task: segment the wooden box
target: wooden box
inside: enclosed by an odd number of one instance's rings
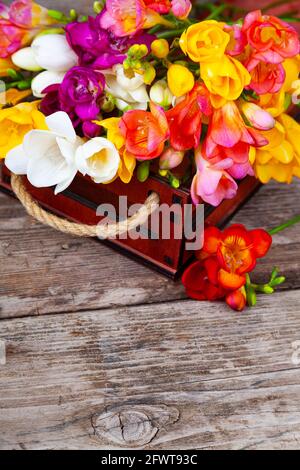
[[[36,189],[24,178],[27,188],[31,194],[43,207],[56,214],[74,221],[92,225],[96,224],[102,219],[96,216],[97,207],[101,204],[112,204],[118,212],[119,204],[119,196],[127,196],[129,207],[133,204],[143,204],[150,193],[154,191],[159,195],[160,203],[169,205],[180,204],[183,212],[184,204],[191,204],[189,189],[173,189],[162,179],[152,175],[145,183],[140,183],[135,176],[131,183],[127,185],[118,180],[108,185],[101,185],[93,183],[89,178],[78,175],[70,187],[63,193],[55,196],[52,188],[44,189]],[[175,278],[181,274],[182,270],[192,257],[193,253],[185,249],[186,241],[183,234],[182,239],[176,239],[171,235],[175,233],[176,219],[170,213],[171,240],[165,240],[161,238],[161,234],[155,234],[151,233],[146,237],[134,240],[129,237],[125,240],[121,239],[110,240],[104,242],[132,257],[137,258],[142,262],[153,267],[168,276]],[[258,188],[259,184],[257,180],[250,177],[241,182],[237,197],[230,201],[225,201],[217,209],[205,204],[205,223],[223,226],[233,215]],[[0,177],[0,188],[11,193],[10,180],[10,173],[2,162]]]

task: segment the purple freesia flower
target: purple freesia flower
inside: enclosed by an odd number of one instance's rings
[[[46,115],[50,115],[59,110],[67,113],[73,122],[74,128],[87,137],[91,138],[100,134],[100,127],[96,125],[92,122],[97,119],[101,111],[100,106],[100,101],[104,92],[105,82],[105,78],[103,74],[90,68],[84,67],[73,67],[66,75],[63,81],[60,85],[54,85],[49,87],[43,91],[47,94],[41,103],[41,111]]]
[[[77,22],[71,23],[66,26],[66,33],[67,39],[70,45],[79,58],[80,65],[85,66],[91,66],[98,69],[106,69],[123,62],[126,58],[126,52],[133,44],[146,44],[149,50],[152,42],[156,38],[146,33],[141,32],[128,37],[118,37],[108,30],[101,28],[100,24],[102,12],[96,18],[90,17],[87,22]]]

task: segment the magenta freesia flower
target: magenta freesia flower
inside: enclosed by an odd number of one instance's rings
[[[85,66],[92,66],[98,69],[106,69],[123,62],[126,58],[126,51],[134,44],[146,44],[149,50],[155,37],[145,33],[138,33],[130,37],[117,37],[111,31],[102,28],[100,24],[103,13],[94,18],[90,17],[87,22],[75,22],[66,26],[66,35],[70,45],[79,58],[80,65]]]
[[[41,109],[44,114],[49,115],[59,110],[67,113],[73,122],[74,128],[80,130],[87,137],[94,137],[99,135],[99,127],[92,122],[98,118],[101,110],[100,103],[104,91],[105,83],[105,79],[102,73],[93,70],[85,67],[73,67],[66,75],[61,85],[55,85],[50,87],[45,90],[46,96],[41,103]]]

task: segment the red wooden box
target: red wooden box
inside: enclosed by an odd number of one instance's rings
[[[97,207],[101,204],[111,204],[118,209],[119,205],[119,196],[128,196],[128,205],[144,203],[150,193],[155,192],[159,195],[160,203],[169,205],[180,204],[183,212],[184,205],[192,203],[188,189],[173,189],[163,180],[153,175],[144,183],[140,183],[135,177],[130,184],[126,185],[118,180],[108,185],[95,184],[89,178],[78,175],[68,190],[55,197],[53,189],[36,189],[25,179],[27,188],[34,198],[45,208],[56,214],[74,221],[94,225],[102,219],[96,216]],[[145,239],[133,240],[129,238],[125,240],[121,239],[103,241],[130,256],[136,257],[142,262],[151,266],[171,277],[176,278],[194,254],[185,250],[186,241],[183,234],[182,240],[178,240],[171,236],[171,240],[163,240],[160,234],[158,239]],[[246,178],[240,185],[237,197],[230,201],[226,201],[217,208],[205,205],[205,221],[210,224],[222,226],[231,218],[234,213],[259,187],[258,181],[253,178]],[[0,188],[11,193],[10,180],[10,174],[2,162],[1,169]],[[175,228],[176,220],[171,218],[171,235]]]

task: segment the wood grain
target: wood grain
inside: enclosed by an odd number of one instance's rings
[[[61,449],[88,449],[136,448],[159,449],[215,448],[298,448],[300,440],[300,356],[293,349],[300,339],[300,290],[262,298],[259,307],[240,316],[225,310],[221,304],[187,302],[162,304],[158,307],[144,306],[63,315],[2,321],[0,338],[6,342],[7,364],[0,367],[1,425],[0,448]]]
[[[27,216],[19,203],[0,194],[0,218],[1,222],[0,245],[0,256],[5,262],[0,263],[0,318],[6,318],[104,308],[122,305],[135,305],[180,299],[186,298],[181,283],[174,283],[160,275],[92,240],[82,240],[64,235],[42,226]],[[263,188],[234,218],[234,222],[244,223],[248,228],[261,227],[270,228],[299,213],[299,202],[300,181],[290,186],[285,186],[274,183]],[[298,226],[274,237],[274,246],[267,258],[259,264],[255,276],[258,281],[265,281],[274,265],[278,264],[288,280],[283,289],[300,288],[299,270],[300,254],[300,232]]]

